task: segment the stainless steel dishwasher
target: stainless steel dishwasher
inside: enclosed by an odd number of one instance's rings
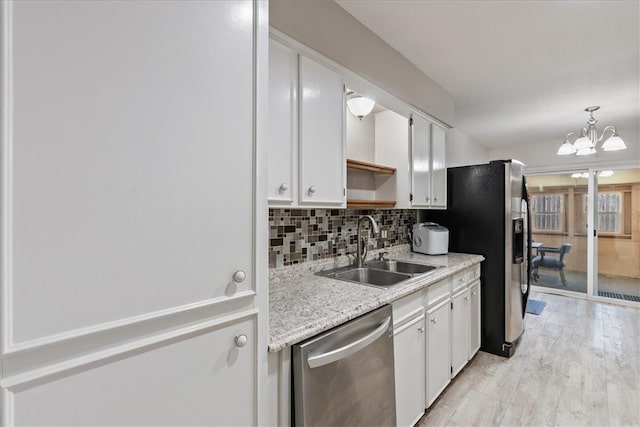
[[[391,305],[386,305],[376,310],[293,346],[294,420],[296,426],[396,426],[396,415],[392,315]]]

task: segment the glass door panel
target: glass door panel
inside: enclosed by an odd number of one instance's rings
[[[586,217],[580,211],[584,197],[587,193],[589,173],[586,171],[540,175],[528,175],[528,190],[531,201],[531,219],[533,242],[532,266],[533,270],[533,285],[544,290],[561,293],[570,292],[587,293],[588,273],[587,256],[588,250]]]
[[[640,168],[620,170],[602,170],[596,171],[597,183],[597,200],[595,204],[595,226],[597,230],[597,279],[594,284],[594,295],[622,300],[640,302]],[[585,197],[582,209],[587,209],[588,197]]]

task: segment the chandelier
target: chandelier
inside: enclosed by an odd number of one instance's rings
[[[609,130],[613,132],[611,136],[602,144],[601,149],[604,151],[612,151],[623,150],[627,148],[624,142],[613,126],[606,126],[599,137],[596,127],[597,120],[593,117],[593,112],[599,109],[599,106],[591,106],[584,110],[590,113],[590,117],[587,122],[587,127],[583,128],[580,135],[573,144],[569,141],[569,137],[578,134],[571,132],[566,135],[564,142],[557,151],[557,155],[567,155],[571,154],[582,155],[587,155],[596,153],[596,144],[602,141],[606,132]]]

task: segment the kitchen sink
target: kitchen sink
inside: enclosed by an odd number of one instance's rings
[[[427,273],[439,267],[434,266],[393,260],[380,260],[378,261],[371,261],[366,263],[366,266],[373,269],[378,269],[387,271],[411,274],[413,275]]]
[[[412,275],[390,271],[374,269],[365,267],[366,268],[354,268],[344,271],[335,273],[333,278],[384,287],[391,286],[410,278]]]
[[[315,273],[318,275],[355,283],[377,287],[386,288],[396,285],[412,277],[410,274],[370,268],[366,267],[362,268],[358,268],[351,266],[326,271],[322,271]]]

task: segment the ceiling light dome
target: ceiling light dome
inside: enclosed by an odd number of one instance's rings
[[[361,120],[364,117],[371,113],[375,105],[374,101],[356,94],[347,100],[347,105],[350,112]]]

